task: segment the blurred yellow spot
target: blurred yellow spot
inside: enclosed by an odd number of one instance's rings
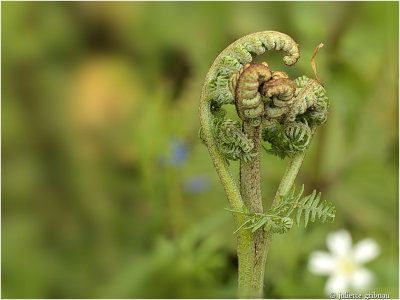
[[[134,150],[131,144],[131,129],[137,122],[137,107],[144,97],[143,86],[133,64],[129,61],[113,56],[98,56],[88,58],[81,63],[72,74],[68,106],[69,118],[75,144],[85,159],[96,160],[103,160],[105,155],[124,163],[134,160]]]
[[[73,75],[70,98],[71,110],[71,118],[78,128],[84,131],[100,130],[112,127],[120,126],[129,118],[136,106],[143,96],[143,91],[132,66],[120,59],[115,57],[100,56],[93,58],[89,58],[81,64]]]

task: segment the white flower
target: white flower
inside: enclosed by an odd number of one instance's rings
[[[380,249],[376,242],[369,238],[360,241],[353,248],[351,237],[347,230],[341,230],[327,235],[327,246],[330,252],[322,251],[316,251],[311,254],[308,267],[311,272],[320,275],[330,275],[325,286],[325,293],[329,294],[333,292],[336,293],[343,293],[351,291],[363,291],[371,285],[373,280],[373,274],[362,265],[374,259],[379,253]]]

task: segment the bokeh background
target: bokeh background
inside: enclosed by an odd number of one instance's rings
[[[280,52],[267,53],[260,59],[268,61],[272,68],[287,71],[292,78],[302,75],[314,76],[310,62],[315,47],[321,42],[326,43],[316,57],[318,76],[324,83],[331,101],[329,120],[317,133],[297,180],[309,189],[317,188],[324,197],[336,205],[337,215],[334,224],[311,224],[306,229],[297,227],[285,236],[276,236],[269,253],[265,282],[265,296],[271,298],[301,298],[322,297],[326,278],[312,274],[306,268],[311,251],[326,250],[325,240],[328,233],[344,228],[350,231],[355,241],[370,237],[382,247],[379,257],[366,266],[375,274],[376,281],[369,291],[398,297],[398,35],[398,2],[67,2],[1,2],[2,61],[1,146],[2,195],[1,240],[1,290],[3,298],[236,298],[237,268],[233,218],[225,209],[228,204],[206,149],[198,139],[198,105],[203,79],[215,57],[232,41],[249,33],[265,30],[278,30],[291,35],[301,46],[302,59],[293,67],[283,66]],[[262,185],[265,202],[268,206],[281,178],[287,161],[262,153]],[[231,163],[233,173],[238,170],[238,162]]]

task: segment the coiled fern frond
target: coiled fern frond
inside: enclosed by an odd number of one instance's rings
[[[264,141],[268,141],[271,145],[271,148],[269,149],[264,148],[268,153],[276,155],[282,158],[288,157],[292,157],[297,154],[306,150],[309,145],[311,141],[312,133],[306,122],[306,124],[299,122],[294,122],[283,124],[275,121],[266,126],[263,130],[262,137]]]
[[[228,160],[239,160],[250,161],[255,154],[250,152],[254,146],[253,142],[247,135],[242,132],[240,123],[238,121],[234,121],[230,119],[222,120],[224,119],[214,119],[212,129],[214,138],[216,142],[219,152],[224,156],[226,164],[230,164]],[[204,142],[204,138],[202,135],[202,131],[200,128],[200,139]]]
[[[296,119],[307,119],[309,127],[313,127],[317,125],[321,125],[325,123],[327,119],[329,105],[329,101],[324,88],[317,80],[303,76],[295,79],[294,82],[297,88],[294,94],[295,98],[292,107],[286,117],[286,121],[292,121]]]

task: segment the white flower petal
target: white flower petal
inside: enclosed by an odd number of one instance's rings
[[[332,293],[343,293],[348,291],[348,281],[347,277],[340,275],[337,274],[330,277],[328,279],[325,286],[325,293],[328,295]]]
[[[370,288],[373,282],[373,274],[368,270],[364,268],[358,268],[353,274],[350,279],[351,280],[350,282],[351,286],[356,290],[354,291],[362,292],[366,291],[369,287]]]
[[[333,257],[327,252],[323,251],[316,251],[312,253],[311,253],[308,266],[309,271],[316,274],[322,275],[326,275],[331,274],[335,266],[335,262]]]
[[[363,240],[362,240],[355,245],[353,251],[353,255],[354,259],[357,263],[362,264],[370,261],[377,257],[380,251],[378,244],[372,239],[368,238]]]
[[[351,251],[352,241],[350,233],[346,230],[342,230],[328,234],[327,239],[327,246],[330,251],[338,256],[346,256],[350,255]]]

